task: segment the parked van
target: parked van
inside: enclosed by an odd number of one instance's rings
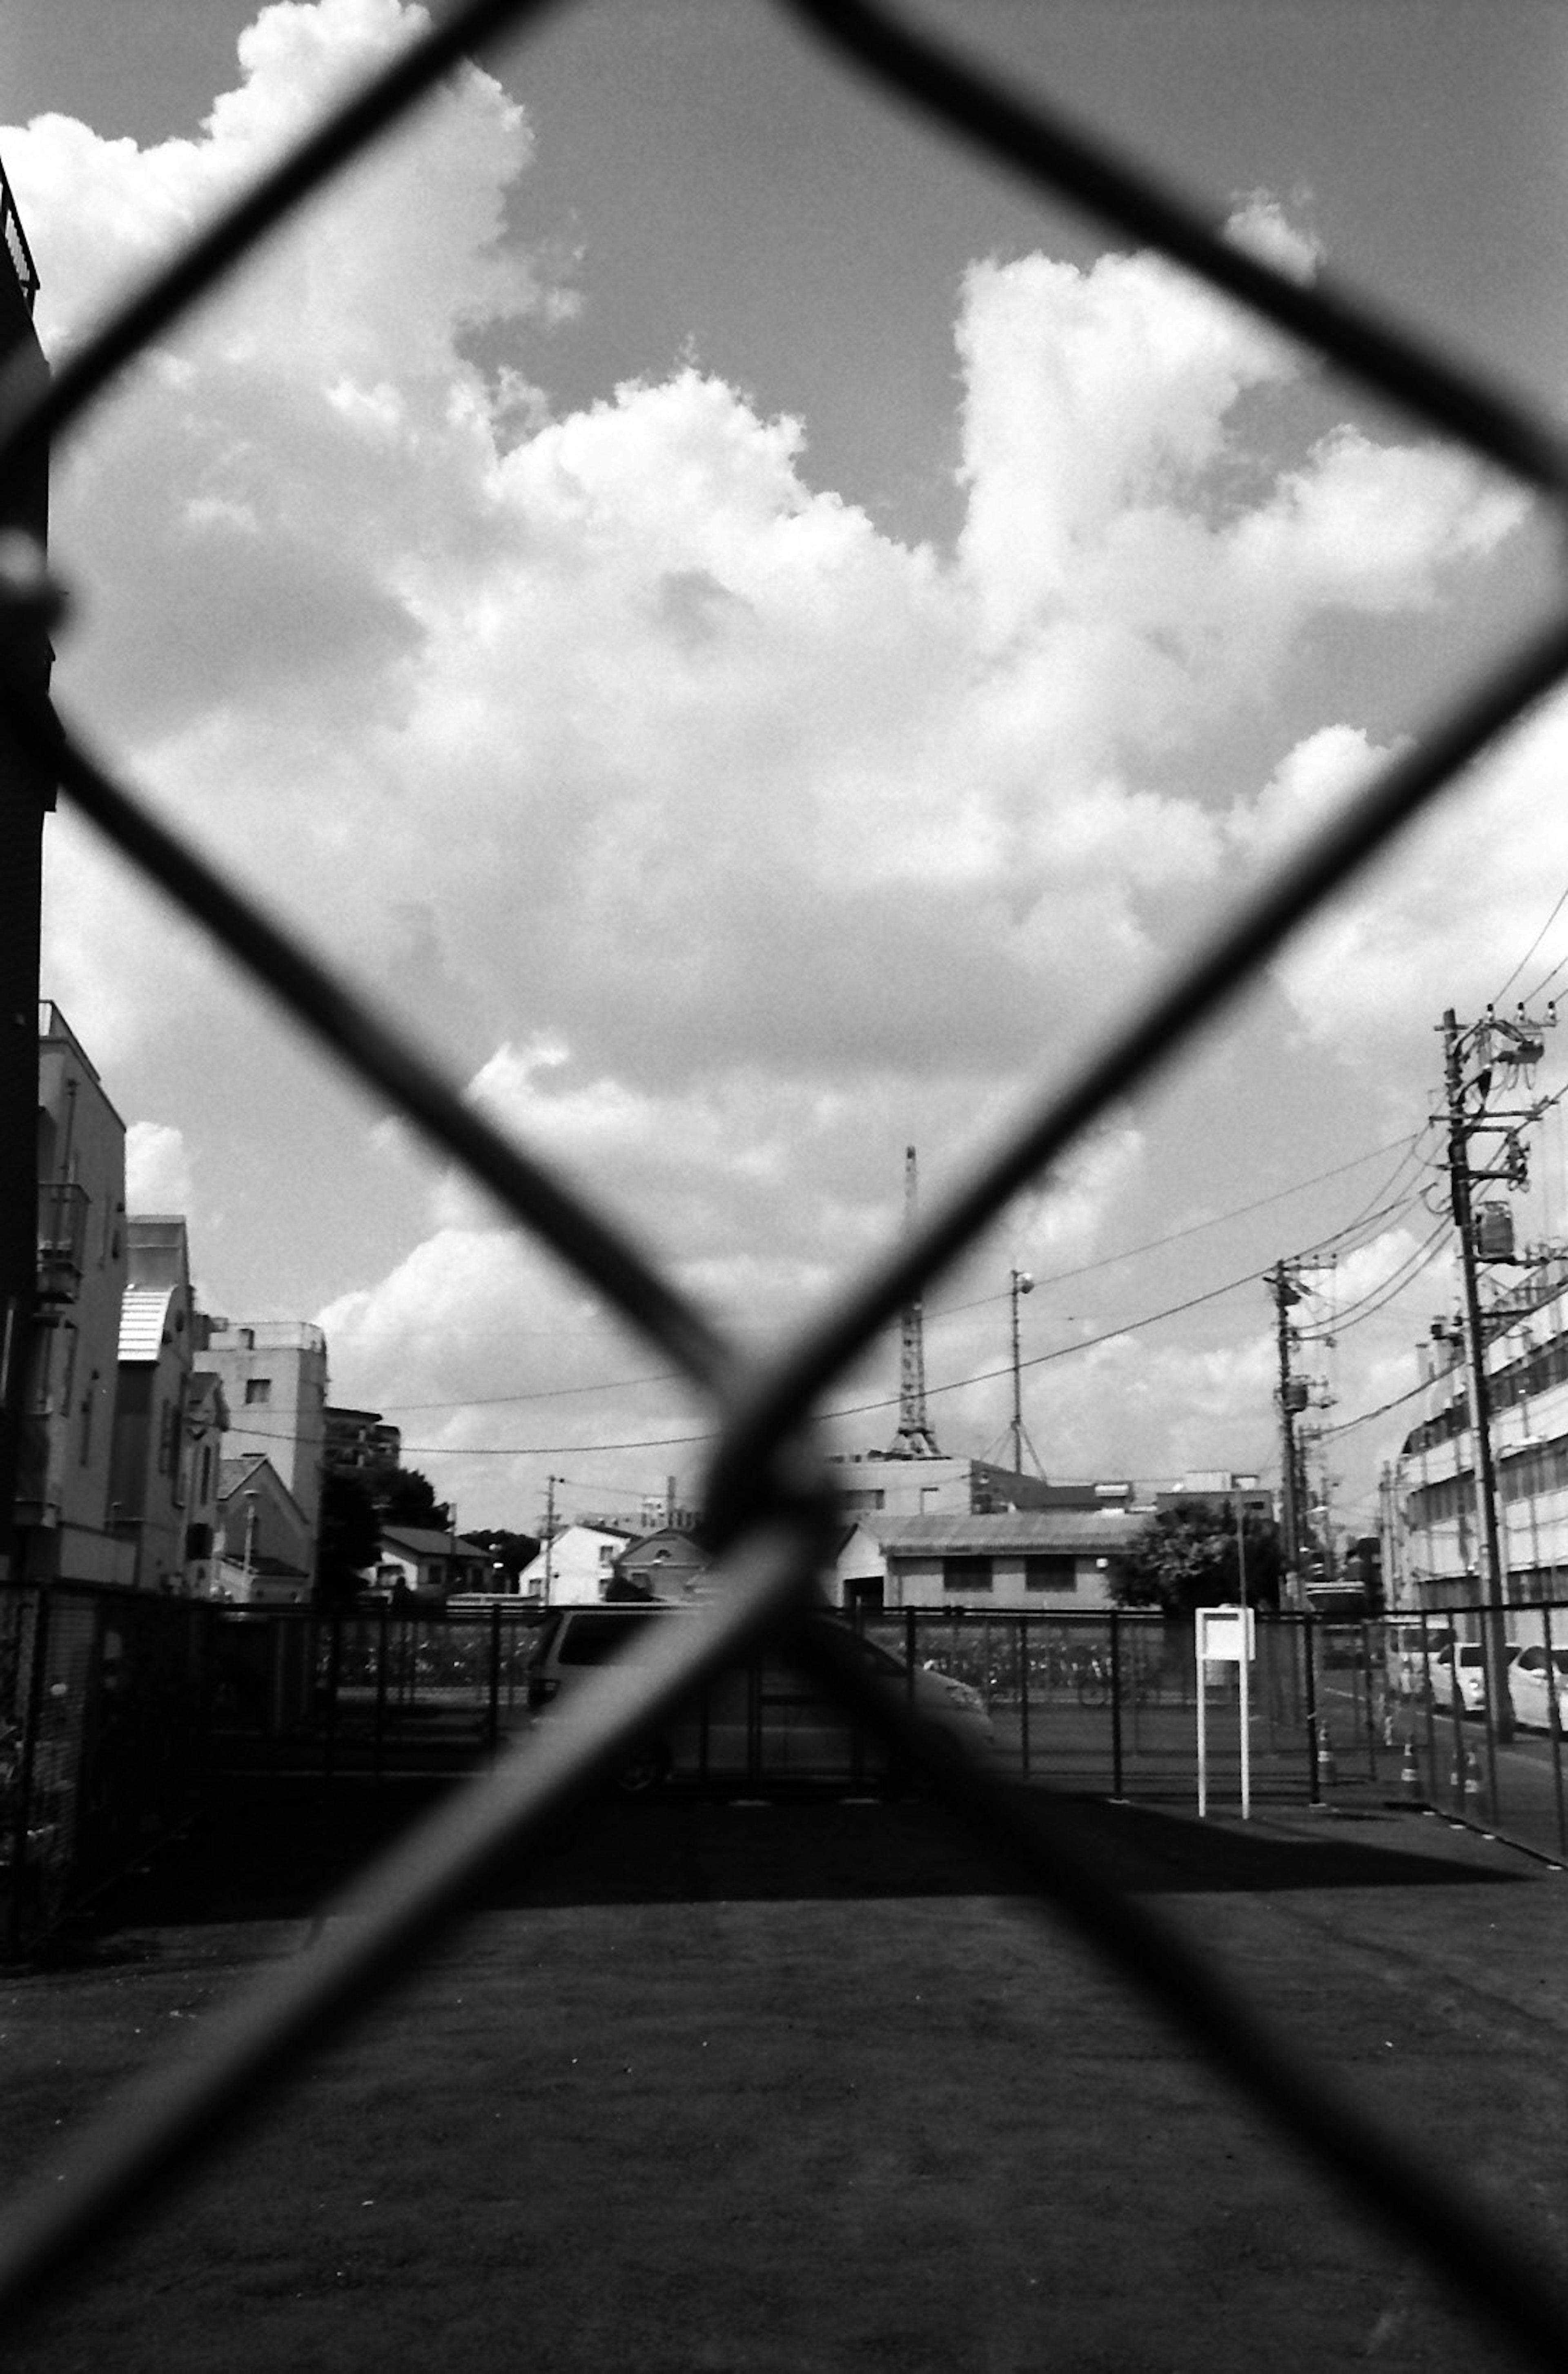
[[[1390,1690],[1404,1696],[1421,1696],[1432,1690],[1437,1660],[1445,1658],[1454,1646],[1455,1635],[1446,1618],[1433,1615],[1423,1621],[1410,1618],[1388,1618],[1384,1626],[1385,1671]],[[1448,1696],[1453,1695],[1447,1665],[1437,1678]]]
[[[886,1781],[890,1762],[879,1743],[865,1735],[768,1647],[713,1678],[692,1702],[662,1721],[619,1776],[622,1790],[640,1792],[672,1779],[782,1782]],[[595,1668],[623,1653],[633,1662],[654,1626],[690,1619],[691,1608],[678,1603],[576,1606],[550,1611],[536,1631],[527,1678],[528,1704],[534,1721],[548,1720],[569,1705],[572,1689]],[[908,1695],[919,1710],[944,1722],[978,1750],[992,1745],[991,1723],[979,1690],[948,1676],[915,1668],[845,1625],[842,1628],[869,1667]]]

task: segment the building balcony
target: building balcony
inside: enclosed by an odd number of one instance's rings
[[[89,1198],[86,1188],[75,1183],[41,1182],[38,1194],[38,1265],[36,1293],[41,1306],[67,1304],[77,1299],[83,1271]]]

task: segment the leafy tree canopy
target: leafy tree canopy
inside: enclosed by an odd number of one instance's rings
[[[319,1605],[330,1609],[350,1605],[362,1586],[361,1570],[374,1565],[380,1546],[380,1521],[372,1497],[363,1481],[356,1476],[329,1473],[323,1479],[317,1557],[316,1597]]]
[[[435,1531],[446,1530],[451,1522],[449,1504],[437,1500],[432,1485],[420,1471],[397,1468],[384,1476],[376,1487],[375,1502],[383,1524],[409,1526]]]
[[[469,1528],[465,1530],[465,1538],[486,1549],[494,1562],[502,1568],[511,1585],[515,1585],[523,1569],[532,1561],[541,1547],[540,1540],[529,1534],[497,1529],[478,1530]]]
[[[1198,1606],[1238,1604],[1243,1596],[1235,1510],[1228,1505],[1197,1502],[1159,1511],[1120,1559],[1112,1581],[1112,1596],[1122,1606],[1160,1607],[1170,1615],[1188,1618]],[[1244,1534],[1245,1598],[1252,1604],[1277,1604],[1279,1589],[1279,1537],[1272,1523],[1249,1515]]]

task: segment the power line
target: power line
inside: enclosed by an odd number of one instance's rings
[[[404,1446],[414,1457],[517,1457],[567,1455],[596,1456],[603,1452],[700,1445],[718,1440],[717,1429],[681,1436],[643,1439],[606,1444],[564,1443],[521,1446],[470,1446],[453,1444]],[[1257,1273],[1251,1273],[1142,1317],[1123,1322],[1091,1337],[1031,1356],[1020,1363],[1021,1368],[1034,1368],[1058,1361],[1149,1327],[1257,1283]],[[927,1396],[960,1392],[1011,1374],[1011,1364],[927,1387]],[[825,1412],[825,1423],[898,1407],[901,1396],[893,1394]]]
[[[1524,956],[1515,967],[1491,1002],[1495,1005],[1499,1003],[1533,957],[1568,899],[1568,887],[1559,897],[1547,919]],[[1539,986],[1524,1002],[1532,1005],[1540,992]],[[1553,972],[1562,970],[1561,963]],[[1554,976],[1548,974],[1548,981]]]
[[[1343,1310],[1330,1315],[1321,1326],[1301,1331],[1306,1340],[1322,1341],[1334,1336],[1376,1314],[1398,1296],[1437,1256],[1450,1233],[1445,1220],[1383,1281]]]

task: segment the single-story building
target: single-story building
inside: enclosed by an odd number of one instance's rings
[[[489,1549],[449,1531],[394,1525],[383,1527],[379,1554],[373,1573],[366,1575],[366,1587],[379,1593],[400,1595],[407,1592],[426,1601],[442,1603],[453,1594],[484,1591],[491,1580],[492,1561]]]
[[[1117,1557],[1127,1550],[1146,1524],[1146,1514],[1122,1505],[1020,1510],[977,1515],[943,1515],[890,1521],[878,1533],[887,1569],[883,1603],[887,1607],[955,1605],[984,1609],[1091,1610],[1114,1604],[1111,1587]]]

